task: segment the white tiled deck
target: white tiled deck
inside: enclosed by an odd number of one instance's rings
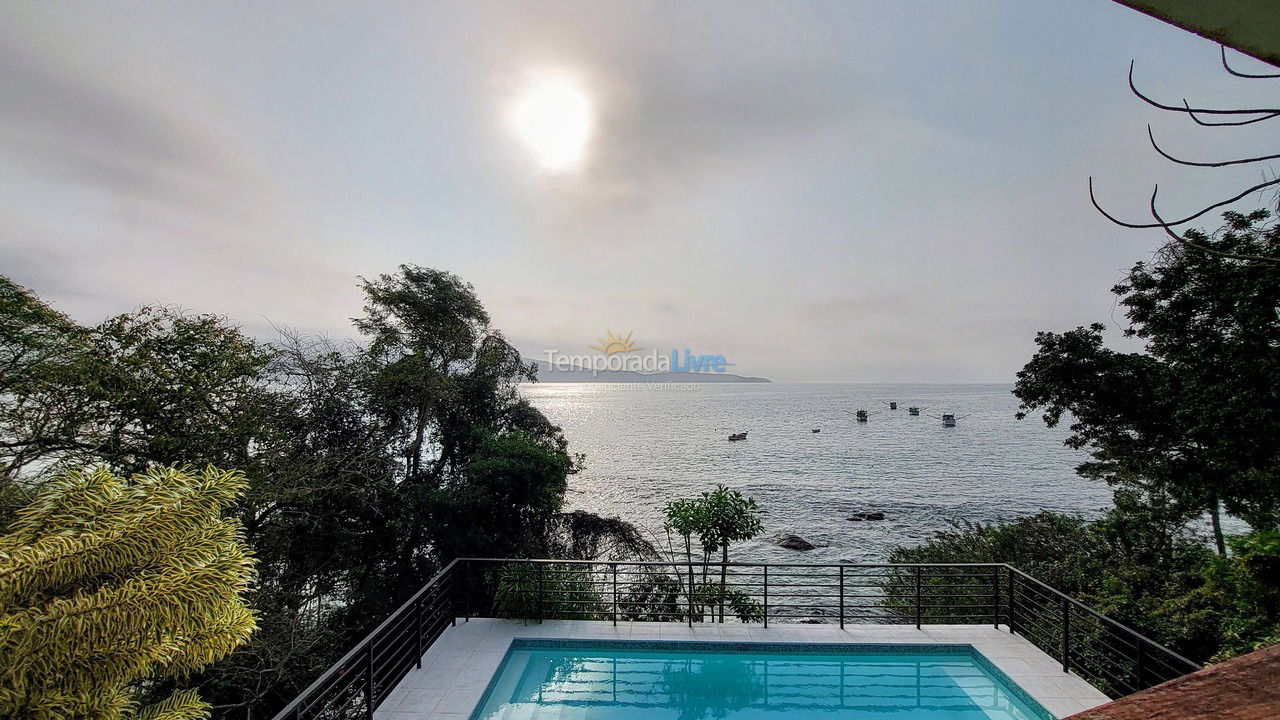
[[[766,629],[758,625],[698,623],[691,627],[676,623],[620,622],[616,627],[607,621],[549,621],[538,625],[506,620],[474,619],[447,630],[427,652],[422,669],[411,671],[377,711],[375,720],[465,720],[476,706],[514,638],[591,638],[606,639],[853,643],[969,643],[1051,712],[1061,718],[1109,701],[1107,697],[1078,676],[1063,672],[1060,665],[1025,639],[990,626],[926,626],[918,631],[912,626],[880,625],[848,625],[844,631],[829,625],[775,625]]]

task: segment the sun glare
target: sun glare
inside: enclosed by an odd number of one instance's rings
[[[532,154],[538,165],[545,170],[555,172],[570,170],[581,165],[594,129],[594,110],[591,100],[579,82],[570,76],[557,75],[538,78],[532,82],[517,95],[511,109],[511,122],[516,135]]]

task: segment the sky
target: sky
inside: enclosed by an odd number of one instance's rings
[[[409,263],[450,270],[474,285],[498,329],[528,356],[585,352],[608,332],[632,333],[638,347],[725,355],[736,372],[792,382],[1009,382],[1034,351],[1034,333],[1105,321],[1116,347],[1126,347],[1110,287],[1164,240],[1160,231],[1124,230],[1101,218],[1088,202],[1088,177],[1115,213],[1144,220],[1153,183],[1170,216],[1257,183],[1259,168],[1206,170],[1178,167],[1156,156],[1145,137],[1148,122],[1163,145],[1191,159],[1226,159],[1275,144],[1250,128],[1215,129],[1145,106],[1129,92],[1125,73],[1134,59],[1139,86],[1160,99],[1218,104],[1274,98],[1279,87],[1226,76],[1215,44],[1106,0],[906,2],[900,0],[629,2],[62,2],[42,0],[0,4],[0,271],[84,323],[154,302],[228,316],[256,337],[271,338],[279,327],[347,339],[362,305],[358,281]],[[549,84],[568,87],[570,111],[535,117],[531,140],[525,110]],[[569,132],[571,159],[547,160]],[[1238,56],[1242,69],[1266,67]]]

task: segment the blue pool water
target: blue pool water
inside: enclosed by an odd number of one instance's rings
[[[797,720],[804,718],[903,720],[1045,720],[1053,717],[969,646],[819,645],[744,643],[633,642],[515,640],[471,720]]]

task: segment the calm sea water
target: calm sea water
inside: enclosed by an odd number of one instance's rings
[[[727,652],[598,648],[511,649],[482,705],[471,717],[475,720],[699,720],[703,718],[758,720],[779,717],[842,720],[873,717],[888,720],[1040,720],[1051,715],[1019,698],[1004,681],[986,670],[969,654],[960,652],[904,653],[882,648],[836,653],[799,653],[794,650],[749,650],[745,648]]]
[[[586,454],[586,470],[570,480],[569,507],[623,517],[665,542],[660,508],[670,499],[695,495],[722,482],[755,498],[765,510],[766,535],[734,549],[734,559],[806,562],[883,561],[893,546],[919,543],[956,520],[988,522],[1031,514],[1043,509],[1092,515],[1110,503],[1107,485],[1077,477],[1073,471],[1085,454],[1064,447],[1065,428],[1047,429],[1039,419],[1014,420],[1017,403],[1008,385],[905,385],[699,384],[675,386],[563,383],[525,386],[524,394],[565,431],[573,451]],[[769,538],[781,532],[797,534],[820,547],[804,553],[774,546]],[[848,521],[851,512],[885,512],[885,521]],[[945,429],[934,416],[956,413],[959,426]],[[866,424],[857,423],[851,413],[862,407],[873,413]],[[727,442],[729,432],[749,431],[745,442]],[[907,405],[925,407],[920,417],[908,416]],[[883,403],[899,401],[896,412]]]

